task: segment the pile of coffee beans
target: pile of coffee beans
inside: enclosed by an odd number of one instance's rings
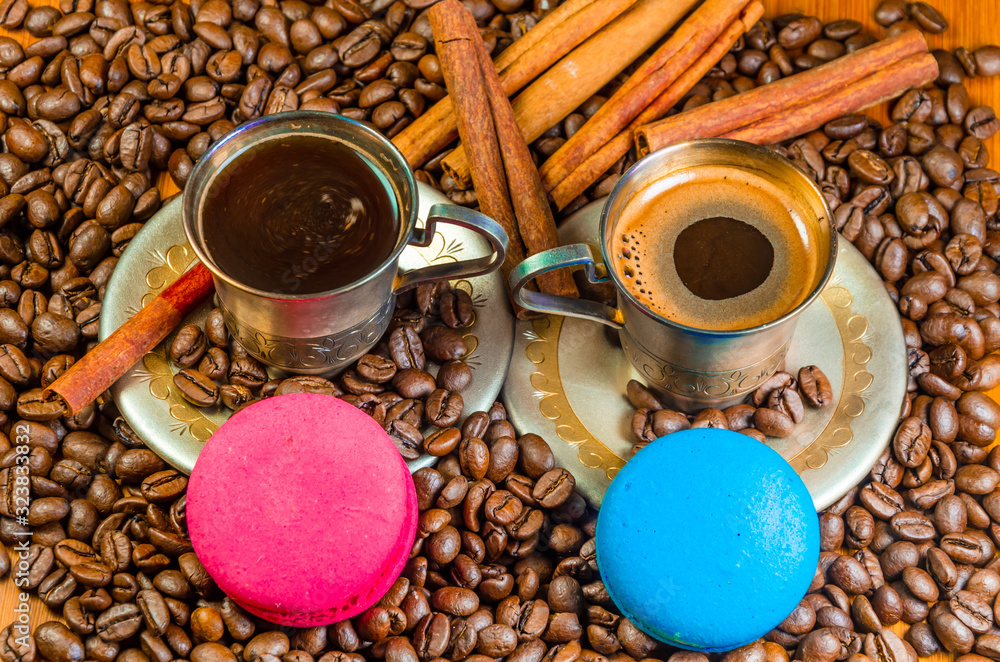
[[[944,652],[972,655],[963,660],[1000,659],[1000,630],[995,623],[1000,589],[999,524],[1000,451],[988,451],[1000,426],[1000,407],[984,393],[1000,385],[1000,306],[998,193],[1000,177],[990,165],[985,143],[1000,127],[992,108],[974,105],[963,83],[966,75],[993,75],[1000,49],[984,46],[971,59],[987,66],[949,66],[961,53],[934,52],[942,66],[936,85],[908,92],[894,104],[887,127],[862,115],[840,118],[811,134],[774,148],[794,160],[820,184],[841,233],[871,261],[899,309],[907,344],[910,370],[905,414],[892,442],[866,480],[821,515],[822,553],[813,584],[798,608],[767,637],[807,662],[832,662],[860,653],[874,660],[902,660]],[[876,15],[900,29],[944,30],[948,23],[924,3],[883,2]],[[901,640],[885,628],[901,622],[909,625]],[[905,25],[904,16],[910,16],[917,25]]]
[[[405,459],[414,461],[423,451],[439,458],[456,449],[462,437],[455,426],[465,410],[461,392],[472,382],[472,370],[464,358],[469,348],[459,329],[469,327],[474,321],[473,297],[466,291],[441,282],[421,285],[397,298],[393,319],[382,341],[333,381],[315,375],[271,380],[264,365],[229,338],[220,308],[212,309],[204,325],[188,324],[179,329],[169,349],[169,358],[180,369],[172,379],[180,396],[199,407],[225,406],[235,412],[262,398],[290,393],[306,392],[337,396],[365,411],[384,427]],[[429,425],[432,431],[425,437],[422,431]],[[430,374],[436,365],[436,376]]]
[[[805,366],[798,371],[798,378],[785,371],[778,371],[758,387],[750,397],[750,401],[731,406],[725,409],[707,408],[690,415],[663,407],[659,399],[646,387],[635,379],[627,383],[627,397],[636,410],[632,420],[632,431],[638,441],[632,448],[633,454],[661,436],[686,429],[713,428],[735,431],[765,443],[767,436],[782,438],[792,435],[796,424],[802,421],[807,407],[824,408],[833,402],[832,388],[828,378],[817,366]]]
[[[57,378],[94,342],[105,285],[127,243],[160,205],[156,176],[165,169],[183,187],[197,158],[238,123],[280,110],[307,108],[340,112],[393,136],[445,92],[426,17],[431,0],[244,0],[130,4],[124,0],[61,0],[59,7],[31,7],[26,0],[0,0],[0,28],[24,28],[37,40],[27,47],[0,37],[0,126],[6,151],[0,155],[0,401],[5,435],[0,438],[0,543],[10,548],[31,536],[26,558],[11,568],[2,549],[0,571],[64,616],[21,638],[11,625],[0,632],[2,662],[151,662],[301,662],[426,661],[601,662],[707,662],[707,655],[674,651],[652,640],[617,612],[600,580],[593,543],[595,517],[539,436],[514,430],[501,406],[456,420],[417,444],[441,460],[415,474],[421,510],[418,539],[404,575],[373,609],[330,627],[283,629],[248,615],[216,589],[193,553],[184,524],[186,478],[154,455],[108,405],[65,417],[40,397],[40,388]],[[909,93],[894,105],[890,126],[852,115],[777,148],[818,180],[843,232],[876,267],[899,306],[911,359],[907,412],[893,442],[868,479],[822,515],[823,552],[809,595],[766,639],[723,656],[726,662],[904,661],[941,651],[979,655],[964,661],[1000,660],[999,594],[1000,452],[986,450],[1000,425],[1000,409],[983,394],[1000,383],[1000,304],[999,180],[984,143],[1000,126],[992,108],[974,105],[963,85],[966,76],[998,74],[1000,49],[988,46],[972,51],[935,51],[942,70],[936,85]],[[458,363],[447,383],[414,363],[418,349],[433,359],[429,336],[462,327],[461,306],[442,305],[447,289],[401,301],[392,335],[335,384],[301,377],[277,384],[222,335],[217,312],[204,328],[185,328],[171,356],[203,387],[182,392],[234,408],[274,393],[308,389],[337,394],[402,431],[439,417],[430,413],[432,393],[460,391],[465,372]],[[812,16],[789,15],[759,22],[677,108],[700,106],[833,59],[874,41],[855,20],[824,24]],[[465,0],[494,55],[532,27],[555,1]],[[891,30],[942,30],[948,23],[924,3],[886,3],[880,9]],[[619,79],[531,145],[542,161],[596,111]],[[441,154],[416,174],[460,204],[477,200],[440,172]],[[633,157],[627,157],[566,212],[608,192]],[[19,446],[27,445],[31,506],[20,514]],[[901,621],[911,625],[902,639],[887,628]]]

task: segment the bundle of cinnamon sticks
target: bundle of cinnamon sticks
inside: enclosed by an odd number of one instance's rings
[[[764,8],[758,0],[705,0],[683,23],[625,82],[616,92],[540,169],[543,183],[557,208],[562,209],[580,195],[630,149],[632,130],[666,113],[729,51],[739,38],[761,18]]]
[[[429,15],[442,72],[453,102],[458,132],[466,146],[472,167],[472,176],[482,211],[502,224],[510,239],[510,248],[501,272],[506,283],[510,272],[525,256],[525,249],[532,254],[558,245],[555,221],[528,147],[522,136],[509,101],[472,16],[458,0],[445,0],[431,7]],[[563,269],[546,274],[538,279],[538,288],[547,293],[568,296],[579,296],[570,271]]]
[[[589,38],[632,6],[638,0],[567,0],[547,15],[533,28],[503,51],[493,63],[505,94],[509,97],[547,70],[561,58]],[[446,96],[395,137],[393,141],[413,168],[419,167],[451,143],[458,136],[453,100]]]
[[[640,157],[676,142],[705,137],[724,137],[762,144],[773,144],[817,129],[833,119],[859,111],[902,94],[907,90],[933,81],[939,74],[935,58],[927,52],[927,43],[918,31],[909,31],[892,38],[886,39],[825,64],[764,86],[683,112],[638,128],[635,132],[636,145]]]
[[[595,26],[592,35],[552,65],[513,100],[512,107],[524,138],[529,143],[537,139],[547,130],[562,120],[599,91],[658,42],[696,4],[698,0],[635,0],[614,20],[602,26]],[[442,166],[461,188],[471,185],[470,163],[463,143],[443,159]],[[622,0],[594,0],[599,3],[616,3]]]

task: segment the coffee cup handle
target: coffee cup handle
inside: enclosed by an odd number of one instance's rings
[[[475,232],[485,237],[492,247],[492,253],[486,256],[433,265],[400,273],[397,277],[393,292],[398,295],[423,283],[472,277],[493,272],[500,267],[506,256],[509,244],[509,238],[501,225],[492,219],[476,211],[454,205],[444,204],[435,204],[431,208],[423,228],[414,229],[409,245],[419,247],[426,247],[430,245],[434,237],[438,223],[452,224]]]
[[[619,309],[596,302],[530,291],[526,287],[529,282],[540,275],[564,267],[582,266],[588,281],[595,284],[607,281],[608,277],[605,265],[595,260],[590,245],[580,243],[563,246],[547,250],[528,257],[514,268],[509,279],[512,296],[515,303],[529,310],[591,320],[616,328],[621,328],[624,320]]]

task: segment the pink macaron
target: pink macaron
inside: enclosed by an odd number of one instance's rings
[[[187,494],[187,522],[192,543],[201,562],[220,588],[248,611],[273,622],[301,627],[329,624],[354,616],[374,604],[395,580],[405,564],[414,541],[418,511],[414,484],[406,465],[387,434],[370,416],[337,398],[317,394],[301,393],[267,398],[233,415],[213,436],[202,451],[191,474]]]

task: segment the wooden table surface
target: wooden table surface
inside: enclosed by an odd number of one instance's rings
[[[926,35],[931,48],[954,48],[962,45],[971,50],[983,45],[1000,43],[1000,0],[929,0],[931,4],[939,9],[951,23],[951,27],[943,35]],[[848,18],[859,20],[872,35],[880,36],[883,29],[872,20],[872,13],[878,0],[762,0],[766,8],[766,16],[773,17],[782,13],[795,12],[818,16],[824,21]],[[974,104],[984,104],[1000,110],[1000,77],[969,79],[966,84]],[[0,584],[0,629],[13,620],[14,608],[18,601],[18,591],[9,575]],[[29,601],[32,626],[54,618],[62,621],[59,615],[52,612],[39,600],[33,597]],[[995,169],[1000,168],[996,155],[1000,154],[1000,133],[988,141],[990,153],[995,156],[989,165]],[[179,190],[165,174],[160,178],[159,186],[165,197]],[[887,105],[869,110],[872,116],[882,121],[887,122]],[[32,38],[22,31],[12,33],[0,29],[0,35],[7,34],[26,44]],[[954,656],[939,654],[929,658],[935,662],[949,662]],[[29,0],[33,6],[48,4],[58,6],[58,0]],[[907,625],[900,623],[892,628],[901,635],[906,631]],[[989,394],[1000,402],[1000,388]]]

